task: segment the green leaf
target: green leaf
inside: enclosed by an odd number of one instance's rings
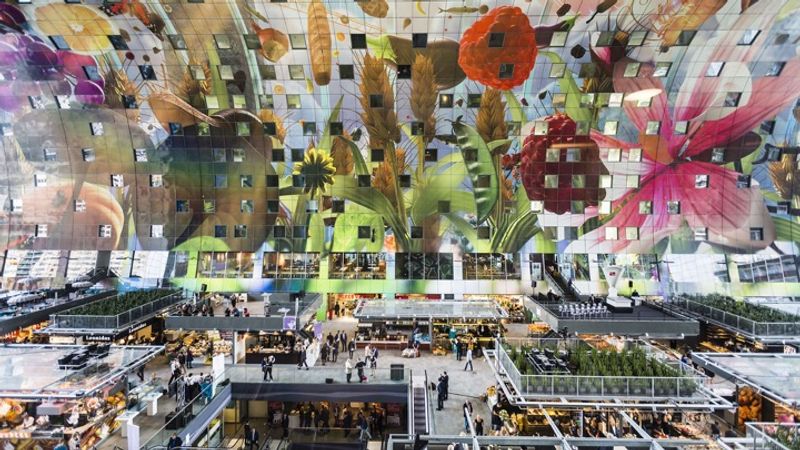
[[[301,188],[293,186],[286,186],[288,187],[283,187],[279,189],[279,196],[289,196],[300,195],[304,194],[303,188]]]
[[[561,92],[566,94],[566,107],[565,105],[566,114],[574,120],[584,122],[589,122],[593,119],[593,114],[591,110],[580,106],[580,100],[583,93],[578,86],[571,71],[567,70],[564,75],[557,81]],[[548,51],[540,52],[540,56],[545,56],[554,64],[564,64],[563,59],[556,53]]]
[[[322,215],[317,213],[315,213],[310,215],[308,222],[308,230],[307,228],[308,237],[306,241],[306,252],[323,252],[325,248],[325,228]]]
[[[537,220],[537,216],[530,210],[517,216],[511,221],[506,222],[507,225],[500,229],[496,230],[492,240],[492,252],[516,253],[532,238],[538,234],[541,230],[536,226]]]
[[[205,251],[224,252],[230,249],[226,242],[221,239],[208,236],[201,236],[189,239],[173,249],[175,251]]]
[[[512,121],[519,123],[521,126],[528,122],[528,119],[521,104],[512,91],[504,91],[503,93],[506,101],[507,107],[511,115]]]
[[[374,36],[368,35],[367,38],[367,45],[370,52],[374,57],[391,61],[396,63],[396,55],[391,43],[389,35]]]
[[[333,246],[331,251],[336,252],[379,252],[382,250],[384,238],[384,222],[382,216],[375,214],[348,214],[340,214],[336,220],[334,228]],[[374,239],[371,237],[366,239],[358,237],[358,228],[361,226],[369,226],[374,233]]]
[[[478,238],[476,228],[464,219],[456,214],[448,213],[441,216],[451,223],[451,225],[467,239],[473,247],[476,252],[483,253],[487,253],[491,251],[488,240]]]
[[[800,223],[795,222],[781,217],[774,217],[773,219],[776,230],[776,241],[800,242]]]
[[[425,183],[414,187],[413,203],[410,208],[411,221],[419,226],[426,217],[438,214],[439,201],[449,201],[451,212],[475,213],[475,199],[471,193],[463,189],[462,182],[466,175],[456,173],[446,175],[442,174],[426,179]],[[456,166],[462,170],[464,166]]]
[[[498,199],[499,189],[497,174],[494,167],[492,156],[486,144],[476,130],[470,126],[460,122],[453,122],[453,129],[457,139],[457,144],[461,150],[462,155],[468,151],[474,151],[477,156],[476,160],[470,161],[464,158],[468,173],[472,182],[478,218],[478,223],[482,223],[489,215]],[[481,176],[489,176],[489,187],[479,187],[479,180]]]
[[[339,114],[341,106],[343,100],[343,96],[340,97],[333,109],[332,108],[331,113],[326,123],[324,131],[319,143],[317,145],[317,149],[321,149],[327,152],[331,152],[332,142],[330,132],[330,123],[338,121]]]
[[[337,137],[342,140],[350,147],[355,165],[355,169],[356,175],[369,175],[370,173],[369,169],[358,146],[350,139],[346,138],[342,136]]]
[[[489,151],[491,152],[500,147],[513,142],[514,141],[513,137],[512,139],[501,139],[492,141],[486,144]]]

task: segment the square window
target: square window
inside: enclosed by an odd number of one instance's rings
[[[723,148],[712,148],[711,162],[716,163],[720,163],[724,162],[725,156],[725,149]]]
[[[750,228],[750,237],[751,241],[763,241],[764,239],[764,233],[763,228]]]
[[[632,162],[640,162],[642,157],[642,149],[640,148],[631,148],[629,151],[628,156],[628,160]]]
[[[446,214],[450,213],[450,201],[444,200],[439,200],[438,203],[438,213],[442,214]]]
[[[552,47],[564,47],[567,41],[568,35],[568,31],[556,31],[553,32],[549,46]]]
[[[489,175],[482,174],[477,176],[477,188],[490,188],[491,184],[491,176]]]
[[[703,227],[698,227],[700,228],[694,228],[693,231],[693,239],[696,241],[703,241],[707,240],[708,235],[707,228]]]
[[[697,32],[696,30],[682,30],[679,35],[674,46],[687,46],[691,43],[695,36]]]
[[[452,108],[453,106],[453,95],[451,94],[439,94],[439,99],[438,103],[440,108]]]
[[[471,148],[466,148],[464,149],[463,150],[463,158],[465,162],[477,162],[478,160],[478,156],[477,149]]]
[[[370,149],[370,157],[371,161],[375,163],[384,161],[384,149]]]
[[[204,199],[203,202],[203,213],[208,214],[214,214],[216,211],[216,206],[215,208],[216,203],[214,199]]]
[[[626,188],[632,188],[634,189],[639,187],[639,176],[637,175],[627,175],[626,178]]]
[[[581,149],[579,148],[568,148],[566,151],[566,162],[580,162],[581,160]]]
[[[227,236],[227,226],[225,225],[215,225],[214,228],[214,237],[217,238],[226,238]]]
[[[746,175],[740,174],[739,176],[738,174],[736,185],[738,189],[747,189],[751,187],[751,177],[750,175]]]
[[[274,109],[274,99],[272,95],[270,93],[269,95],[265,94],[259,96],[261,107],[267,109]]]
[[[653,77],[664,77],[668,76],[671,66],[672,62],[657,62],[653,73]]]
[[[480,107],[482,95],[480,94],[468,94],[467,101],[467,107],[470,108],[475,108]]]
[[[618,228],[616,227],[606,227],[605,230],[605,239],[608,240],[617,240],[618,238]]]
[[[208,123],[203,122],[199,122],[197,125],[197,130],[198,136],[209,136],[211,135],[210,126]]]
[[[428,37],[427,33],[412,33],[412,48],[427,48],[427,41]]]
[[[624,94],[622,93],[612,93],[609,95],[608,106],[608,107],[613,108],[617,108],[621,107],[624,99]]]
[[[55,36],[49,36],[50,39],[54,46],[59,50],[70,50],[69,44],[67,42],[63,37],[64,36],[57,35],[53,35]]]
[[[552,65],[550,69],[549,76],[551,78],[560,78],[564,76],[566,72],[566,64],[561,63],[557,63]]]
[[[636,227],[625,227],[625,239],[628,240],[638,240],[639,238],[639,229]]]
[[[766,134],[772,134],[775,128],[776,122],[775,120],[767,120],[763,122],[762,122],[760,126],[761,133],[762,132]]]
[[[151,174],[150,177],[150,186],[155,188],[162,187],[163,187],[163,175],[159,174]]]
[[[305,154],[305,150],[301,148],[292,148],[291,151],[291,158],[293,162],[300,162],[304,160]]]
[[[618,122],[616,121],[606,121],[604,125],[604,129],[603,134],[607,135],[612,136],[617,134]]]
[[[254,211],[254,204],[253,200],[241,200],[240,205],[240,212],[246,214],[252,214]]]
[[[47,174],[43,174],[39,173],[41,174],[35,174],[34,177],[34,186],[37,187],[46,187],[47,185]]]
[[[599,209],[599,214],[604,215],[612,214],[611,213],[611,207],[612,205],[610,201],[600,201],[599,204],[598,211]]]
[[[90,125],[91,134],[94,136],[102,136],[104,133],[104,127],[102,122],[91,122]]]
[[[626,66],[623,75],[623,77],[637,77],[641,66],[641,64],[637,62],[629,62]]]
[[[306,227],[302,225],[295,225],[292,230],[293,238],[303,238],[307,237]]]
[[[35,236],[38,237],[47,237],[48,233],[48,228],[47,224],[37,224],[35,228]]]
[[[135,95],[122,95],[121,98],[124,109],[136,109],[139,107],[138,106]]]
[[[104,224],[106,225],[99,225],[98,228],[98,237],[103,238],[110,238],[112,235],[112,226],[108,224]]]
[[[531,206],[531,211],[535,213],[539,213],[543,212],[544,208],[543,207],[543,201],[539,200],[534,200],[530,202]]]
[[[610,175],[599,175],[598,187],[603,189],[607,189],[612,187],[612,176]]]
[[[266,135],[270,136],[274,136],[277,134],[277,130],[276,123],[274,122],[264,122],[262,125],[263,133]]]
[[[489,34],[488,47],[491,48],[499,48],[503,47],[505,38],[505,33],[501,32],[492,32]]]
[[[571,177],[571,187],[574,188],[578,189],[582,189],[586,187],[585,176],[586,175],[579,175],[573,174]]]
[[[295,80],[304,80],[305,78],[304,70],[303,65],[291,64],[289,67],[289,71],[290,79]]]
[[[316,127],[316,123],[312,122],[304,122],[303,125],[303,134],[306,136],[312,136],[316,135],[317,131]]]
[[[369,102],[370,108],[383,108],[383,95],[381,94],[370,94],[369,97]]]
[[[539,136],[545,136],[547,135],[549,130],[549,126],[548,122],[541,120],[539,120],[534,122],[534,135]]]
[[[205,98],[206,109],[217,109],[220,107],[219,104],[218,97],[214,95],[206,95]]]
[[[305,34],[289,34],[289,38],[292,49],[307,49]]]
[[[155,71],[152,65],[140,65],[139,70],[143,80],[149,80],[149,81],[157,79]]]
[[[476,228],[478,240],[479,239],[490,239],[490,227],[488,226],[479,226]]]
[[[54,149],[47,148],[43,150],[43,160],[47,162],[57,161],[57,153],[55,149]]]
[[[748,29],[750,30],[745,30],[737,44],[738,45],[745,45],[747,46],[752,45],[759,35],[761,30],[753,29]]]
[[[66,95],[56,95],[55,97],[57,105],[59,109],[71,109],[70,97]]]
[[[277,75],[275,67],[271,65],[260,65],[259,70],[262,80],[277,80]],[[271,100],[269,103],[272,104]],[[271,95],[268,96],[271,97]]]
[[[619,148],[609,148],[608,150],[607,157],[607,161],[610,162],[620,162],[621,160],[621,149]]]
[[[227,153],[225,149],[223,148],[213,148],[212,150],[212,154],[213,162],[218,163],[225,163],[227,160]]]
[[[426,148],[424,152],[424,161],[427,162],[436,162],[438,159],[438,150],[435,148]]]
[[[412,75],[411,66],[409,65],[398,65],[397,68],[397,78],[400,79],[411,79]]]
[[[300,174],[294,174],[290,177],[292,177],[292,186],[296,188],[301,188],[305,187],[305,179],[304,175]]]
[[[425,133],[425,127],[424,122],[412,122],[411,125],[411,131],[413,136],[423,136]]]
[[[678,201],[673,200],[667,202],[667,213],[671,215],[675,215],[680,214],[680,202]]]
[[[684,135],[688,132],[688,128],[689,122],[687,121],[676,121],[674,127],[674,133],[678,135]]]
[[[183,134],[183,128],[181,124],[179,123],[169,123],[170,135],[177,136],[182,136]]]
[[[279,213],[280,206],[280,202],[277,200],[267,200],[266,204],[267,212],[267,213],[271,214],[275,214]]]
[[[123,187],[124,185],[124,179],[122,174],[113,174],[110,176],[111,182],[111,186],[114,187]]]
[[[646,38],[647,36],[647,31],[635,31],[630,34],[627,45],[630,46],[641,46]]]
[[[219,66],[218,67],[219,75],[220,79],[225,80],[234,80],[234,76],[232,67],[228,65],[221,65]]]
[[[19,198],[12,198],[10,201],[10,209],[12,213],[21,213],[23,210],[23,200]]]
[[[243,95],[232,95],[231,98],[232,98],[233,108],[239,109],[243,109],[247,107],[246,102],[246,97]],[[248,130],[249,128],[249,123],[248,125]]]
[[[240,163],[244,161],[245,159],[245,153],[244,149],[240,148],[236,148],[232,149],[232,159],[234,163]]]
[[[704,189],[708,188],[708,184],[709,176],[704,174],[700,174],[695,176],[695,188],[700,189]]]
[[[284,238],[286,235],[286,227],[284,226],[274,226],[273,229],[273,236],[276,238]]]
[[[358,175],[357,178],[357,186],[363,188],[367,188],[371,186],[371,176],[369,175]]]
[[[558,148],[547,148],[545,156],[545,162],[559,162],[560,156],[560,149]]]
[[[240,186],[243,188],[252,188],[253,186],[253,180],[252,175],[240,175]]]
[[[333,213],[344,213],[345,211],[345,200],[336,199],[332,201],[332,206],[331,208]]]
[[[281,148],[279,149],[273,149],[272,152],[272,161],[275,162],[281,162],[285,161],[285,149]]]
[[[278,175],[267,175],[266,178],[266,187],[271,188],[275,188],[279,187],[279,179]]]
[[[150,237],[153,238],[163,238],[163,227],[165,227],[161,224],[155,224],[150,226]]]
[[[190,202],[187,200],[176,200],[176,212],[179,213],[186,213],[190,212]]]
[[[230,49],[231,47],[231,42],[228,36],[226,35],[219,34],[215,34],[214,37],[216,44],[217,48],[220,49]]]
[[[399,174],[399,179],[400,187],[403,188],[411,188],[411,175],[407,174],[401,174],[400,176]]]
[[[514,72],[514,64],[510,63],[501,63],[499,68],[498,79],[509,79],[513,78]]]
[[[351,43],[351,49],[367,49],[367,42],[365,34],[351,33],[350,37]]]
[[[716,77],[720,76],[725,64],[724,62],[710,62],[706,71],[705,75],[708,77]]]
[[[639,214],[642,215],[648,215],[652,214],[652,201],[640,201],[639,206]]]
[[[544,187],[547,189],[553,189],[558,188],[558,175],[552,174],[546,174],[544,178]]]
[[[223,188],[227,188],[227,175],[221,174],[217,174],[215,175],[214,176],[214,182],[213,187],[219,189]]]
[[[411,226],[410,231],[410,237],[413,239],[422,239],[423,237],[423,227],[419,226]]]
[[[143,148],[134,148],[134,162],[148,162],[147,150]],[[91,154],[93,161],[94,159],[94,149],[84,149]]]
[[[339,66],[339,75],[340,79],[350,79],[350,80],[354,79],[354,65],[343,64]]]
[[[357,233],[358,239],[369,239],[371,235],[371,227],[369,226],[358,226],[357,229]]]
[[[648,121],[646,125],[645,135],[657,135],[660,133],[660,129],[661,123],[658,121]]]
[[[739,92],[729,92],[726,96],[724,102],[724,107],[737,107],[739,103],[741,97],[741,93]]]
[[[600,33],[600,34],[595,45],[598,47],[608,47],[613,45],[615,36],[615,32],[611,31],[604,31]]]
[[[564,108],[566,105],[567,96],[563,93],[557,93],[552,96],[552,103],[554,107],[559,108]]]
[[[85,212],[86,210],[86,203],[84,200],[80,199],[76,199],[74,202],[73,207],[74,212],[79,213]]]
[[[243,37],[245,44],[246,49],[251,50],[257,50],[261,49],[260,41],[258,36],[254,34],[244,34]]]
[[[286,95],[287,105],[287,109],[300,109],[301,107],[301,98],[299,94],[288,94]]]

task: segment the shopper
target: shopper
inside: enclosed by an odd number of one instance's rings
[[[258,430],[254,427],[252,427],[248,436],[247,442],[249,443],[248,446],[248,450],[252,450],[257,449],[260,447],[258,445],[260,436]]]
[[[448,400],[449,398],[449,376],[448,374],[445,370],[442,375],[441,378],[444,384],[444,400]]]
[[[359,440],[363,441],[373,439],[369,431],[369,425],[367,420],[365,416],[361,413],[359,413],[358,418],[358,425],[360,432]]]
[[[464,367],[464,371],[467,371],[468,366],[470,371],[474,372],[473,363],[473,352],[471,348],[468,348],[466,354],[466,363]]]
[[[298,365],[297,366],[298,370],[300,370],[304,367],[307,370],[309,370],[309,367],[306,360],[307,360],[307,345],[303,344],[300,349]]]
[[[334,344],[332,347],[332,353],[331,351],[332,357],[332,362],[335,363],[336,363],[338,359],[339,349],[338,344],[334,343]]]
[[[476,417],[474,421],[475,434],[478,436],[482,436],[484,431],[484,422],[480,415],[476,415]]]
[[[188,369],[192,369],[193,367],[193,363],[194,357],[191,351],[187,350],[186,357],[186,365]]]
[[[330,419],[330,412],[327,407],[323,406],[320,412],[319,417],[319,427],[322,434],[328,433],[330,425],[329,423]]]
[[[263,381],[274,381],[273,374],[273,368],[275,361],[275,355],[266,356],[262,362]]]
[[[463,348],[461,340],[459,337],[456,337],[455,344],[455,349],[456,357],[457,361],[461,361],[462,357],[462,350]]]
[[[334,311],[334,315],[337,317],[339,317],[340,311],[340,307],[338,302],[336,303],[335,304],[333,309]]]
[[[462,406],[462,410],[464,422],[464,427],[465,431],[469,432],[469,419],[473,412],[473,407],[470,401],[465,401]]]
[[[364,374],[364,368],[366,365],[364,361],[360,359],[359,359],[355,366],[356,368],[359,379],[360,384],[364,382],[368,379],[367,378]]]
[[[324,343],[320,345],[321,349],[320,350],[320,358],[323,366],[325,366],[326,361],[328,357],[328,348],[329,350],[328,344]]]
[[[348,358],[345,363],[345,370],[347,384],[351,382],[351,380],[353,367],[352,360],[351,358]]]
[[[353,423],[353,418],[352,413],[349,408],[346,408],[344,414],[343,420],[344,436],[345,438],[349,436]]]
[[[178,448],[182,446],[182,440],[177,434],[173,432],[167,443],[167,450],[170,450]]]
[[[440,376],[437,386],[437,411],[441,411],[444,407],[445,393],[445,389],[444,382]]]
[[[283,410],[281,422],[283,433],[282,438],[284,439],[288,439],[289,433],[289,416],[287,412]]]
[[[348,345],[349,358],[352,359],[353,359],[355,350],[356,350],[355,340],[351,340],[347,345]]]
[[[136,373],[137,376],[140,380],[140,382],[144,382],[144,373],[145,367],[144,363],[137,368]]]

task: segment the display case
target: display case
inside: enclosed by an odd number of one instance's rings
[[[261,364],[264,359],[271,355],[275,357],[276,364],[296,364],[298,361],[298,354],[295,350],[296,337],[293,331],[262,331],[258,333],[248,333],[245,337],[245,364]]]

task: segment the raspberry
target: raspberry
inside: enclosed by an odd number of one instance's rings
[[[524,83],[534,66],[536,57],[538,52],[534,28],[530,25],[527,17],[519,7],[502,6],[492,10],[475,22],[461,37],[458,63],[469,78],[496,89],[507,90]],[[500,79],[500,69],[503,64],[513,65],[513,71]],[[489,47],[489,41],[494,34],[494,47]],[[502,42],[497,42],[499,33],[503,33]]]
[[[599,148],[588,135],[576,135],[576,122],[565,114],[557,113],[542,119],[549,124],[547,135],[535,135],[533,131],[525,140],[523,145],[520,168],[523,184],[530,200],[543,200],[545,210],[558,214],[562,214],[571,210],[571,201],[583,201],[585,206],[596,206],[605,193],[604,189],[599,189],[599,177],[607,172],[599,157]],[[558,161],[546,162],[547,149],[556,144],[581,144],[574,148],[580,148],[578,161],[566,162],[567,148],[560,148]],[[545,175],[558,175],[557,188],[545,188]],[[585,181],[584,187],[572,187],[572,175],[584,175]]]

